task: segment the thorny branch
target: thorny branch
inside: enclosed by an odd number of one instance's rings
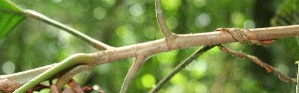
[[[87,65],[82,65],[83,69],[77,70],[70,74],[68,75],[73,75],[78,73],[84,70],[86,70],[98,65],[116,61],[117,60],[134,57],[136,56],[135,52],[141,52],[145,55],[149,55],[150,56],[159,53],[163,52],[191,47],[197,46],[208,45],[214,45],[234,42],[238,41],[236,40],[229,34],[225,32],[219,31],[215,31],[211,32],[204,33],[188,34],[178,34],[176,39],[174,39],[170,45],[168,45],[165,39],[161,39],[147,42],[143,43],[120,47],[97,52],[98,53],[80,54],[84,56],[88,55],[92,55],[92,57],[88,58],[82,57],[81,62],[87,62],[84,64],[89,64]],[[256,36],[258,40],[268,40],[282,38],[299,36],[299,25],[294,25],[290,26],[282,26],[278,27],[260,28],[250,29],[247,31],[252,31],[252,33]],[[45,80],[61,71],[65,70],[66,69],[61,69],[56,71],[54,72],[56,73],[50,73],[50,71],[45,71],[42,75],[48,75],[46,76],[40,77],[41,75],[40,75],[29,81],[24,81],[33,86],[24,88],[23,85],[22,91],[25,91],[31,88],[35,85]],[[68,62],[67,60],[73,59],[71,55],[70,57],[66,58],[66,60],[54,65],[54,67],[48,66],[47,67],[52,69],[59,68],[66,68],[69,66],[62,67],[63,62]],[[0,78],[5,78],[16,74],[12,74],[10,75],[0,76]],[[77,60],[70,65],[74,66],[74,64],[78,64]],[[30,70],[29,69],[28,73],[35,73]],[[85,60],[87,61],[82,61]],[[16,80],[11,80],[14,81]]]
[[[294,82],[296,82],[296,80],[291,78],[279,71],[275,68],[266,63],[265,63],[256,57],[254,56],[249,55],[240,51],[238,52],[230,49],[221,45],[218,46],[223,52],[237,56],[241,58],[246,58],[250,59],[250,60],[263,68],[269,73],[273,72],[277,74],[278,74],[279,78],[283,81],[287,83],[291,81]]]
[[[236,33],[246,36],[239,39],[235,39],[239,36],[233,36],[229,33],[221,31],[215,32],[200,33],[194,34],[175,34],[171,32],[168,28],[163,15],[160,3],[160,0],[156,0],[156,7],[157,17],[158,23],[165,37],[166,38],[161,39],[138,44],[126,46],[115,48],[110,46],[91,38],[84,34],[74,29],[60,23],[41,14],[31,10],[24,10],[25,15],[42,21],[49,24],[64,30],[82,39],[95,47],[100,50],[104,50],[94,53],[81,53],[75,54],[67,58],[61,62],[36,69],[27,71],[24,72],[7,75],[0,76],[0,79],[7,79],[15,82],[19,84],[26,83],[14,92],[19,93],[23,93],[30,89],[41,82],[54,77],[56,75],[61,72],[69,71],[71,68],[71,72],[65,73],[63,77],[71,77],[80,72],[91,68],[95,66],[127,58],[136,57],[136,63],[140,62],[141,65],[136,65],[137,67],[142,65],[146,58],[137,58],[141,55],[136,55],[139,51],[143,55],[151,56],[152,55],[163,52],[180,49],[197,46],[210,45],[215,45],[234,42],[249,41],[251,42],[256,40],[260,41],[299,36],[299,25],[275,27],[264,28],[248,29],[249,34],[245,34],[248,32],[242,32],[245,29],[229,29],[230,32],[239,31],[242,33],[236,32]],[[286,76],[267,64],[262,63],[260,60],[255,57],[242,53],[232,52],[227,49],[225,50],[235,55],[242,56],[246,57],[252,60],[257,64],[265,68],[269,72],[274,72],[278,74],[282,80],[287,81],[291,81],[292,79]],[[23,79],[22,75],[26,76],[27,73],[30,77]],[[135,70],[134,75],[139,70]],[[58,78],[63,81],[62,77]],[[250,37],[254,36],[254,39]],[[125,82],[129,82],[126,79]],[[60,84],[63,85],[64,83]]]
[[[161,30],[165,37],[167,42],[171,42],[174,38],[175,40],[175,37],[176,35],[170,31],[167,25],[164,17],[163,12],[161,8],[161,1],[159,0],[155,0],[155,3],[156,17]]]

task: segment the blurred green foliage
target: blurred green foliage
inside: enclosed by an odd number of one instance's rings
[[[35,10],[63,23],[75,28],[90,36],[110,45],[117,47],[139,43],[163,38],[163,34],[159,30],[155,17],[154,0],[11,0],[17,5],[23,8]],[[223,53],[217,48],[213,48],[195,60],[182,71],[173,77],[159,92],[162,93],[295,93],[295,86],[291,83],[285,83],[278,78],[278,76],[272,73],[268,73],[262,68],[253,63],[247,59],[243,59]],[[197,33],[212,31],[217,28],[224,27],[233,27],[246,28],[265,27],[270,26],[271,18],[280,14],[285,11],[289,13],[298,13],[298,8],[292,8],[290,9],[285,6],[296,6],[298,3],[287,3],[295,0],[290,0],[286,1],[282,0],[162,0],[162,6],[167,23],[173,32],[182,34]],[[98,51],[86,43],[57,28],[30,18],[25,20],[9,34],[5,39],[0,42],[0,63],[1,67],[0,74],[9,74],[13,72],[18,72],[58,62],[72,54],[81,52],[88,53]],[[267,63],[277,68],[284,73],[292,77],[296,75],[296,67],[295,62],[299,57],[298,39],[294,38],[279,39],[268,47],[265,47],[235,43],[225,45],[237,51],[242,51],[260,58]],[[129,93],[141,93],[149,91],[153,85],[174,69],[177,64],[201,46],[197,47],[167,52],[158,54],[152,57],[145,63],[135,79],[129,89]],[[125,60],[121,60],[113,63],[105,64],[96,67],[89,71],[78,74],[75,78],[82,86],[91,86],[98,85],[104,90],[109,93],[117,93],[130,66],[135,58]],[[287,16],[283,16],[272,20],[272,23],[283,18],[287,18]],[[292,25],[292,20],[289,20],[290,23],[285,25]]]
[[[0,13],[0,40],[4,37],[17,25],[25,18],[22,14],[21,16],[22,11],[17,7],[12,4],[12,3],[5,0],[1,0],[0,3],[1,3],[0,10],[3,10]]]

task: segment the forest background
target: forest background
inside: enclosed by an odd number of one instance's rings
[[[20,7],[34,10],[67,25],[79,30],[88,35],[109,45],[117,47],[150,41],[159,39],[164,37],[157,24],[155,16],[154,0],[10,0]],[[167,23],[170,29],[175,33],[181,34],[209,32],[221,27],[233,27],[249,29],[282,25],[289,25],[298,23],[299,17],[297,5],[299,5],[295,0],[188,0],[162,0],[162,6]],[[162,93],[195,93],[209,93],[221,91],[224,93],[295,93],[295,84],[291,83],[286,83],[280,80],[276,74],[269,73],[249,60],[236,57],[222,52],[217,48],[213,48],[195,60],[183,70],[172,78],[160,91]],[[55,27],[33,19],[27,18],[3,39],[0,42],[0,57],[1,75],[27,70],[58,62],[75,53],[91,53],[97,50],[83,41]],[[295,64],[299,57],[299,38],[284,38],[277,40],[267,47],[247,44],[234,43],[226,44],[225,45],[235,50],[244,52],[255,56],[267,63],[275,67],[280,71],[292,77],[296,77],[297,66]],[[173,70],[176,65],[201,46],[197,47],[171,51],[158,54],[148,59],[136,76],[128,91],[130,93],[137,92],[141,93],[149,91],[152,87],[156,83]],[[119,62],[109,63],[98,66],[90,70],[79,74],[74,78],[83,86],[91,86],[98,85],[104,90],[109,93],[114,93],[118,92],[123,82],[125,76],[134,59],[132,58]]]

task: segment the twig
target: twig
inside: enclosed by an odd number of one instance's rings
[[[176,74],[183,69],[194,60],[204,53],[210,49],[214,47],[215,46],[204,46],[203,48],[199,49],[195,52],[192,54],[178,65],[172,72],[165,77],[154,87],[148,92],[150,93],[155,93],[167,82]]]
[[[127,90],[129,86],[136,74],[139,70],[142,65],[143,65],[147,58],[146,56],[136,54],[137,56],[135,61],[130,68],[124,80],[123,84],[119,93],[126,93]]]
[[[297,81],[291,78],[279,71],[275,68],[266,63],[265,63],[256,57],[254,56],[249,55],[245,53],[238,51],[240,52],[235,51],[221,45],[218,46],[223,52],[237,56],[241,58],[247,58],[251,60],[255,63],[263,68],[269,73],[273,72],[277,74],[278,74],[278,75],[280,79],[281,80],[287,83],[291,81],[294,82],[295,82]]]
[[[35,11],[31,10],[27,10],[29,9],[25,10],[24,11],[25,15],[28,17],[30,17],[35,19],[40,20],[46,23],[61,29],[81,39],[85,41],[94,47],[100,50],[104,50],[114,48],[110,46],[101,42],[90,37],[84,34],[77,30],[63,24],[44,15]]]
[[[164,17],[163,12],[161,8],[161,1],[159,0],[155,0],[155,5],[156,15],[158,23],[159,27],[160,25],[161,30],[164,35],[166,39],[166,41],[170,41],[174,39],[175,38],[175,34],[170,31],[167,25]]]
[[[76,74],[86,70],[87,69],[89,69],[87,65],[82,65],[78,66],[71,70],[68,70],[66,74],[62,75],[63,76],[59,75],[62,77],[59,77],[56,83],[56,86],[59,91],[61,91],[65,85],[66,84],[71,80],[73,79],[73,78]]]
[[[72,79],[72,80],[69,81],[68,84],[71,88],[73,90],[77,93],[84,93],[82,88],[80,86],[76,81]]]
[[[59,89],[58,91],[57,86],[53,85],[50,85],[50,89],[49,93],[59,93]]]

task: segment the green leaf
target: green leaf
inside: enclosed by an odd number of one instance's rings
[[[25,17],[23,11],[19,8],[17,7],[12,3],[6,0],[0,0],[0,5],[1,3],[0,8],[0,40],[10,32],[11,32],[13,28],[21,22]]]

